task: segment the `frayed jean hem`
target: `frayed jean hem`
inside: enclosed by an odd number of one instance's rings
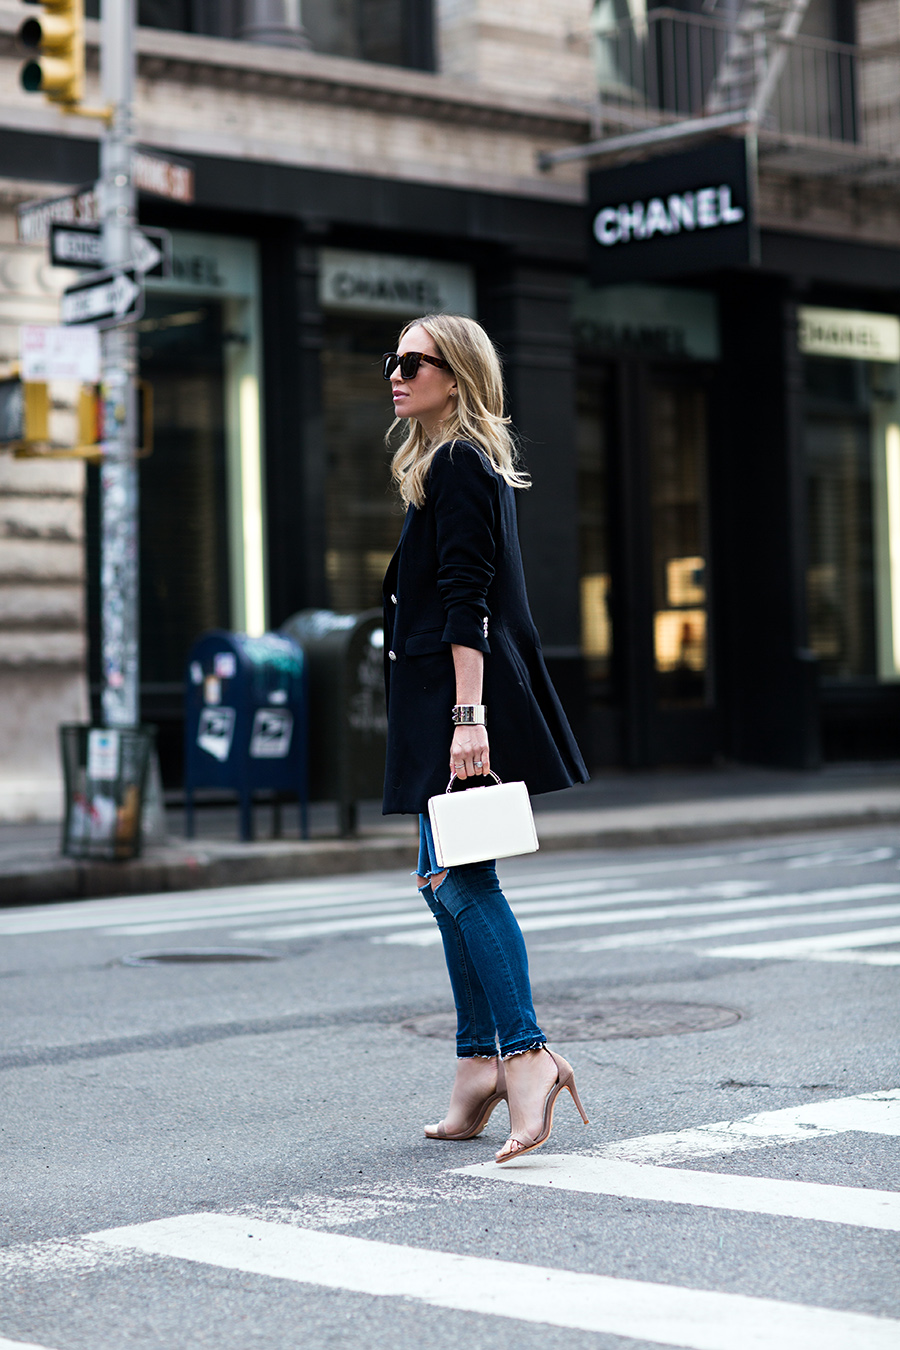
[[[515,1047],[504,1052],[501,1057],[504,1061],[525,1053],[545,1047],[547,1043],[546,1038],[542,1038],[526,1044],[522,1044],[521,1047]]]

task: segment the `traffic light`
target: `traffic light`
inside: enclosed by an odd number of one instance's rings
[[[42,92],[48,100],[66,110],[72,110],[83,99],[84,77],[84,0],[26,0],[26,4],[38,4],[43,14],[25,20],[19,30],[19,42],[28,50],[39,54],[26,62],[21,71],[20,78],[23,88],[29,92]]]
[[[0,447],[11,449],[30,446],[47,442],[49,438],[49,423],[50,403],[47,382],[23,382],[17,375],[0,381]]]

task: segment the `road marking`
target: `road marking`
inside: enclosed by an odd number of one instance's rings
[[[196,890],[160,893],[106,900],[75,901],[31,908],[0,911],[0,935],[14,935],[104,927],[117,922],[163,921],[168,915],[175,921],[193,917],[298,909],[330,898],[378,901],[411,896],[417,902],[411,875],[403,874],[402,879],[361,880],[357,875],[305,882],[296,880],[204,889],[200,899]],[[632,876],[720,867],[734,863],[732,856],[716,856],[566,869],[562,883],[560,866],[542,869],[533,865],[518,874],[529,884],[518,889],[514,880],[510,889],[533,892],[546,881],[549,893],[571,893],[570,883],[583,883],[588,888],[603,888],[615,879],[620,886],[629,886]]]
[[[541,929],[589,924],[640,921],[675,915],[742,910],[757,902],[743,900],[707,901],[645,909],[636,907],[655,901],[695,896],[706,888],[678,888],[661,890],[622,892],[600,897],[595,894],[575,899],[559,899],[549,909],[546,903],[534,901],[521,903],[514,888],[507,888],[505,893],[512,904],[523,929]],[[268,936],[274,940],[300,938],[330,931],[326,925],[316,925],[313,933],[309,924],[302,923],[288,926],[245,929],[234,934],[240,938]],[[417,945],[433,945],[441,942],[440,933],[429,910],[420,904],[417,920],[412,917],[402,926],[424,928],[424,933],[410,938],[411,943]],[[357,925],[360,929],[391,924],[365,920]],[[606,910],[591,907],[619,904],[626,902],[630,908]],[[736,884],[745,888],[749,883],[722,883],[731,893]],[[717,889],[705,893],[712,895],[720,893]],[[343,925],[333,931],[346,931]]]
[[[549,909],[543,901],[519,902],[514,889],[507,890],[523,931],[533,932],[575,927],[591,927],[714,914],[772,910],[790,906],[807,908],[877,895],[900,896],[900,884],[835,889],[829,891],[734,899],[703,899],[651,907],[649,902],[698,895],[694,888],[640,891],[557,900]],[[417,898],[393,903],[332,907],[326,912],[334,917],[316,919],[310,916],[297,923],[241,927],[242,915],[223,916],[201,925],[191,921],[119,925],[102,930],[108,936],[142,936],[202,927],[226,927],[238,940],[295,940],[388,928],[397,930],[383,940],[389,943],[424,946],[440,944],[441,937],[430,911]],[[564,944],[564,949],[595,950],[712,937],[814,923],[834,923],[900,916],[900,906],[882,906],[811,917],[803,914],[753,921],[734,921],[695,928],[648,930]],[[606,909],[624,901],[627,907]]]
[[[219,920],[224,927],[246,915],[300,911],[321,906],[330,908],[346,904],[375,905],[394,900],[406,900],[420,906],[411,875],[392,883],[347,877],[325,882],[282,882],[204,890],[200,898],[195,890],[112,900],[71,902],[32,909],[0,910],[0,934],[8,936],[109,927],[116,924],[171,923],[171,930],[193,927],[192,918]],[[513,883],[508,892],[524,898],[562,896],[611,887],[630,887],[633,883],[624,868],[615,879],[597,875],[613,869],[567,871],[565,881],[559,881],[560,871],[529,873],[527,886]],[[742,883],[754,889],[765,883]],[[692,888],[685,888],[684,894],[692,893]]]
[[[879,1317],[732,1294],[677,1287],[435,1251],[224,1215],[193,1214],[88,1235],[90,1240],[137,1249],[150,1254],[379,1297],[415,1299],[432,1306],[623,1337],[694,1350],[846,1350],[849,1345],[865,1345],[867,1350],[896,1350],[900,1342],[900,1322]]]
[[[240,920],[242,916],[258,913],[291,911],[318,906],[328,907],[332,895],[339,904],[350,889],[345,881],[343,885],[317,886],[300,892],[297,883],[280,883],[274,888],[249,887],[203,892],[203,900],[198,903],[197,892],[170,893],[148,905],[145,897],[131,900],[75,902],[70,906],[51,906],[41,910],[0,912],[0,934],[9,936],[46,932],[104,928],[117,923],[164,922],[168,914],[177,922],[189,915],[193,918],[221,918],[225,924]],[[387,887],[383,885],[362,891],[354,903],[377,904],[396,899],[418,900],[414,893],[410,896],[410,884]]]
[[[740,912],[757,912],[790,907],[805,909],[850,900],[900,895],[900,885],[885,885],[835,889],[821,892],[805,892],[723,901],[713,900],[659,907],[655,909],[579,910],[574,902],[533,917],[528,912],[529,906],[514,906],[523,933],[575,927],[594,927],[612,924]],[[890,918],[900,914],[900,906],[875,906],[813,916],[803,913],[753,920],[730,921],[692,927],[640,930],[597,938],[576,939],[542,946],[541,950],[571,950],[584,952],[700,939],[747,931],[765,931],[771,928],[812,924],[852,923],[869,918]],[[434,946],[442,940],[435,924],[422,932],[399,932],[379,940],[386,944]],[[243,938],[262,937],[263,929],[245,930],[237,935]],[[607,897],[607,903],[620,899],[629,901],[649,894],[637,892],[633,896]],[[298,928],[274,930],[282,936],[302,936]]]
[[[800,1106],[758,1113],[733,1121],[721,1121],[680,1131],[639,1136],[603,1146],[594,1156],[638,1163],[669,1163],[745,1150],[771,1147],[850,1131],[900,1137],[900,1088],[825,1100]]]
[[[880,928],[813,936],[803,938],[712,949],[707,954],[715,956],[790,959],[845,959],[852,954],[849,949],[900,943],[900,926]],[[900,964],[900,952],[871,953],[879,959],[870,963],[890,965]],[[895,906],[886,906],[883,911],[884,917],[894,917]]]
[[[7,1339],[0,1337],[0,1350],[47,1350],[47,1347],[38,1346],[32,1343],[27,1343]]]
[[[453,1169],[455,1173],[516,1184],[548,1187],[564,1190],[842,1224],[889,1231],[900,1231],[900,1193],[804,1182],[675,1169],[586,1156],[541,1154],[502,1166],[489,1162]]]
[[[537,949],[588,952],[639,946],[667,945],[671,943],[688,942],[740,933],[766,931],[777,928],[845,924],[900,916],[900,906],[872,906],[832,912],[828,914],[796,914],[771,916],[764,918],[731,920],[708,924],[662,929],[640,930],[597,938],[589,938],[564,942],[543,944]],[[725,956],[764,955],[769,947],[805,948],[818,940],[802,938],[768,944],[748,944],[725,948],[703,948],[704,954]],[[827,945],[837,948],[852,946],[852,940],[859,935],[853,931],[827,935],[835,940]],[[860,930],[868,933],[900,930]],[[523,922],[520,926],[527,932],[527,925]],[[556,927],[548,923],[543,928]]]
[[[609,895],[599,894],[608,883],[591,881],[571,885],[564,883],[549,885],[505,888],[505,892],[519,915],[547,911],[546,900],[553,900],[552,913],[586,909],[599,904],[607,905],[624,899],[633,904],[703,895],[736,897],[766,888],[763,882],[728,880],[693,886],[640,891],[617,891]],[[387,926],[380,923],[367,924],[366,916],[406,910],[415,911],[415,918],[410,920],[412,926],[421,925],[434,932],[434,941],[440,940],[432,915],[415,892],[410,897],[411,886],[400,893],[405,899],[387,906],[382,900],[331,905],[326,910],[320,907],[318,913],[332,915],[337,925],[342,914],[360,914],[363,921],[356,925],[343,923],[331,930],[318,924],[311,928],[312,914],[304,914],[299,923],[273,927],[267,922],[265,927],[236,933],[238,937],[266,935],[274,940],[321,935],[330,931],[338,932],[349,931],[354,927]],[[106,935],[144,935],[189,929],[199,926],[190,920],[179,919],[120,925],[103,930]],[[214,910],[212,921],[203,923],[202,927],[230,927],[242,920],[237,910],[224,915]],[[698,912],[706,912],[701,905]]]

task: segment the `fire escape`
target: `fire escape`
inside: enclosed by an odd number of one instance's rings
[[[541,167],[584,158],[600,164],[673,148],[716,134],[755,135],[760,160],[788,174],[845,175],[857,181],[888,183],[900,180],[900,10],[892,32],[867,31],[864,0],[859,6],[861,38],[855,45],[806,35],[802,31],[811,0],[704,0],[700,12],[665,7],[646,9],[642,0],[596,0],[593,23],[598,96],[593,108],[594,136],[589,143],[543,154]]]

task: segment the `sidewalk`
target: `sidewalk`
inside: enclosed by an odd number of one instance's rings
[[[638,772],[604,771],[585,786],[534,800],[538,832],[543,850],[631,847],[848,828],[900,822],[900,763],[835,765],[815,774],[742,767]],[[284,808],[284,839],[270,839],[271,811],[265,806],[256,811],[257,842],[243,845],[237,838],[237,808],[219,806],[198,810],[198,839],[184,840],[182,811],[169,808],[166,844],[147,847],[143,857],[127,863],[78,862],[60,856],[58,825],[0,825],[0,905],[27,904],[82,898],[183,890],[414,866],[415,828],[410,817],[381,817],[379,803],[362,803],[358,837],[345,840],[336,838],[335,811],[325,804],[311,808],[311,839],[299,841],[296,808]]]

